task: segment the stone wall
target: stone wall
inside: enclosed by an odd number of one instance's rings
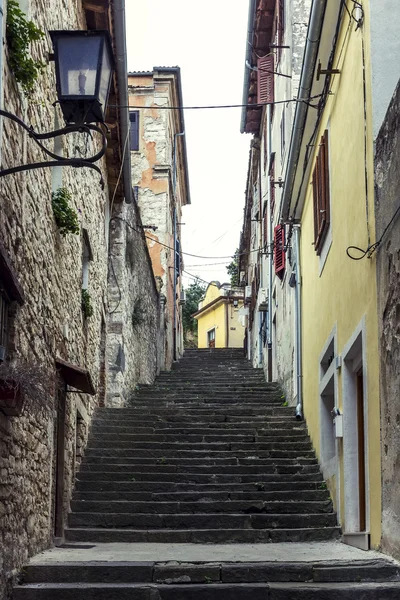
[[[24,291],[25,303],[15,308],[10,330],[7,358],[20,363],[21,359],[32,365],[42,365],[49,383],[46,398],[41,392],[28,398],[20,416],[9,417],[0,412],[0,600],[6,598],[15,571],[33,554],[48,546],[53,539],[54,527],[55,463],[57,409],[56,396],[56,356],[89,370],[95,387],[99,385],[100,341],[105,309],[107,273],[106,206],[109,201],[107,187],[103,193],[99,184],[99,175],[88,169],[64,168],[60,170],[43,169],[0,178],[0,238]],[[5,71],[3,79],[4,107],[41,131],[54,130],[56,121],[54,67],[51,62],[45,69],[31,98],[26,98],[9,71],[5,53]],[[66,396],[64,499],[64,513],[68,507],[75,471],[85,446],[90,416],[98,400],[97,396],[69,392]],[[30,16],[42,30],[86,28],[82,4],[67,0],[31,0]],[[3,167],[43,160],[43,155],[33,141],[14,123],[4,119],[2,134],[1,158]],[[56,226],[51,205],[51,193],[59,183],[70,191],[74,208],[79,212],[80,234],[61,236]],[[90,318],[85,319],[81,308],[83,228],[87,230],[93,256],[89,266],[89,289],[94,312]],[[63,151],[66,156],[78,156],[87,148],[89,155],[98,145],[95,135],[93,141],[75,135],[63,140]],[[45,62],[52,45],[46,33],[46,38],[33,46],[33,55]],[[104,159],[98,163],[107,182],[106,164]]]
[[[108,387],[106,402],[109,406],[124,406],[134,392],[136,384],[152,384],[162,364],[163,333],[160,329],[160,311],[164,310],[160,299],[152,269],[145,236],[136,204],[122,204],[115,207],[111,221],[110,238],[109,302],[110,311],[109,316],[107,353]]]
[[[400,372],[399,368],[400,360],[400,214],[397,214],[376,253],[380,350],[380,365],[381,375],[380,386],[381,408],[382,473],[382,547],[384,551],[400,559],[400,496],[398,490],[400,478],[400,462],[399,458],[400,436]],[[375,169],[376,235],[378,240],[400,206],[399,186],[400,176],[400,83],[397,88],[376,141]]]

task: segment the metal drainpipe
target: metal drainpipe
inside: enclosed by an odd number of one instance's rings
[[[132,203],[131,161],[131,153],[129,147],[129,135],[130,127],[128,103],[129,105],[128,92],[127,58],[126,39],[125,8],[125,0],[114,0],[113,7],[115,34],[116,62],[116,71],[118,84],[119,102],[121,106],[119,110],[120,115],[121,143],[123,147],[123,182],[125,199],[126,203]]]
[[[177,361],[177,313],[176,295],[177,283],[177,263],[176,259],[177,233],[176,189],[177,176],[176,174],[177,166],[176,149],[177,137],[185,135],[185,131],[174,134],[173,161],[173,186],[174,202],[173,225],[173,230],[174,242],[173,246],[174,250],[173,273],[173,360]]]
[[[268,255],[269,277],[268,300],[268,338],[267,342],[268,350],[268,380],[272,382],[272,329],[273,325],[272,314],[272,289],[273,275],[272,236],[273,230],[272,226],[271,203],[270,191],[269,189],[268,198],[268,204],[267,208],[269,221],[268,226],[269,254]],[[268,136],[268,156],[271,156],[272,149],[271,130],[271,106],[267,104],[267,112]]]
[[[295,225],[294,228],[295,243],[296,259],[296,283],[295,292],[296,314],[296,352],[297,374],[297,404],[295,414],[297,420],[302,420],[303,416],[302,378],[302,324],[301,319],[302,315],[301,310],[301,279],[300,256],[300,225]]]

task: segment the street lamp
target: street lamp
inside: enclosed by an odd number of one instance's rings
[[[97,122],[104,122],[105,114],[114,66],[113,56],[110,36],[107,31],[49,31],[53,43],[56,74],[58,100],[67,123],[79,124]]]
[[[96,170],[101,176],[101,184],[104,189],[104,183],[100,168],[94,164],[106,153],[107,139],[104,131],[94,123],[100,123],[108,133],[104,120],[114,68],[114,61],[110,36],[107,31],[79,31],[50,31],[54,52],[49,58],[55,61],[56,77],[56,85],[58,100],[66,122],[66,127],[55,131],[40,134],[15,115],[5,110],[0,110],[0,115],[12,120],[28,132],[30,136],[52,160],[25,165],[21,165],[0,171],[0,177],[13,173],[40,168],[58,166],[86,167]],[[41,141],[72,133],[83,133],[90,134],[91,130],[99,133],[102,138],[102,148],[95,156],[82,158],[65,158],[48,150]]]

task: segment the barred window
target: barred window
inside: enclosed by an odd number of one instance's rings
[[[9,312],[10,300],[0,279],[0,362],[4,361],[7,346],[8,332]]]

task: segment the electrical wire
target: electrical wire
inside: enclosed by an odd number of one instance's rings
[[[218,287],[217,283],[216,283],[213,281],[207,281],[196,275],[191,274],[184,270],[183,269],[183,273],[187,276],[192,278],[193,279],[201,281],[204,283],[206,283],[208,285],[212,285],[216,287]]]
[[[394,214],[380,236],[379,240],[372,244],[368,246],[366,250],[363,249],[356,246],[350,246],[346,249],[346,253],[349,258],[356,261],[361,260],[367,256],[367,258],[371,258],[374,253],[378,248],[381,244],[384,237],[391,225],[400,211],[400,203]],[[359,251],[361,255],[357,257],[351,254],[351,250]]]
[[[294,98],[270,102],[261,103],[257,103],[218,105],[190,106],[136,106],[128,105],[108,104],[108,106],[116,108],[128,108],[134,110],[146,109],[169,110],[191,110],[214,109],[243,108],[260,108],[268,105],[285,104],[292,102],[304,103],[321,96],[321,94],[318,94],[307,99],[307,101],[303,99]]]

